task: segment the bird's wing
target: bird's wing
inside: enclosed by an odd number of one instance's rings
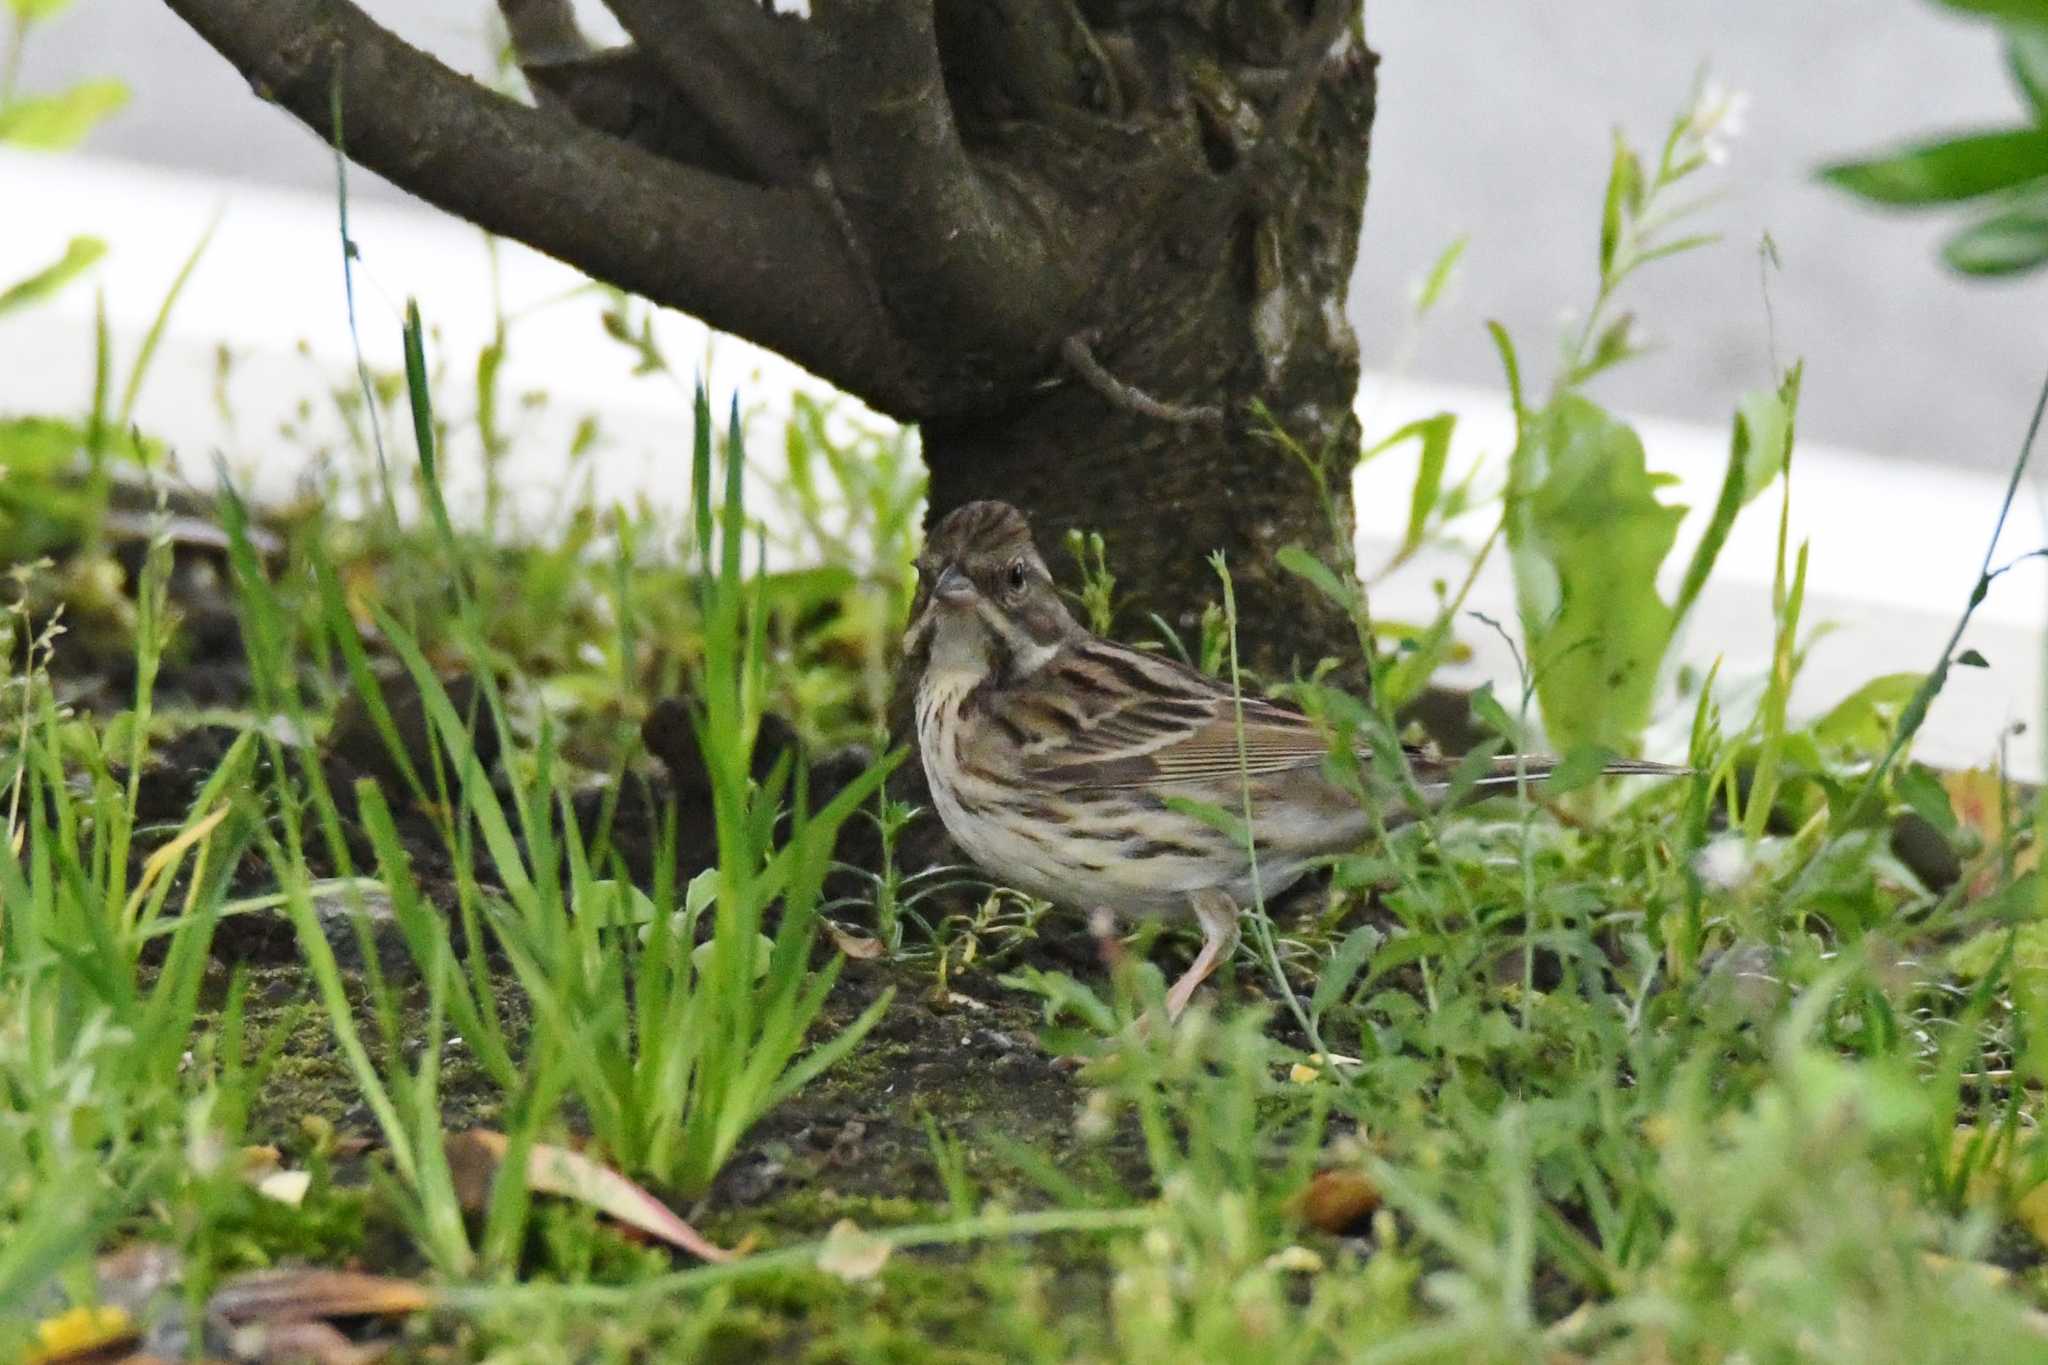
[[[1173,662],[1090,639],[1063,652],[1028,683],[992,703],[992,715],[1019,739],[1025,770],[1036,780],[1068,788],[1121,789],[1203,783],[1244,774],[1261,776],[1319,764],[1328,751],[1327,739],[1306,716],[1247,695],[1238,705],[1227,685]],[[1242,742],[1237,718],[1242,705]]]
[[[1328,734],[1306,715],[1255,697],[1235,697],[1228,685],[1175,662],[1091,638],[1063,651],[1030,680],[987,701],[991,718],[1016,746],[1026,774],[1041,782],[1066,789],[1129,789],[1199,785],[1244,777],[1257,778],[1320,765],[1329,751]],[[1542,754],[1501,755],[1471,782],[1475,794],[1542,780],[1556,767],[1556,760]],[[1448,791],[1459,762],[1404,745],[1409,767],[1420,790],[1433,800]],[[1613,775],[1682,775],[1687,768],[1631,759],[1615,759],[1602,770]],[[1371,755],[1362,739],[1356,746],[1361,760]]]

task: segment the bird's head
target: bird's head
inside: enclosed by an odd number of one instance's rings
[[[905,651],[914,658],[929,650],[924,668],[966,674],[976,683],[992,675],[1003,681],[1016,681],[1038,671],[1079,627],[1064,606],[1022,514],[1007,503],[979,500],[956,509],[938,524],[918,559],[919,584]]]

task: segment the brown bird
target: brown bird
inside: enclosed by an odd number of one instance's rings
[[[1178,1018],[1195,990],[1237,946],[1239,907],[1254,897],[1253,859],[1242,839],[1167,801],[1171,796],[1241,812],[1248,782],[1258,895],[1284,892],[1318,859],[1357,847],[1374,829],[1373,816],[1354,795],[1325,776],[1326,736],[1307,716],[1279,704],[1234,693],[1230,685],[1179,663],[1099,638],[1078,625],[1060,599],[1023,516],[1007,503],[984,501],[963,505],[941,521],[918,560],[920,582],[905,649],[917,676],[915,711],[918,741],[935,808],[952,838],[993,878],[1036,896],[1078,909],[1129,915],[1193,912],[1205,936],[1199,955],[1167,993],[1168,1017]],[[1497,758],[1479,788],[1509,786],[1552,770],[1549,757]],[[1406,754],[1425,796],[1441,798],[1450,788],[1450,765],[1411,748]],[[1625,759],[1607,766],[1610,773],[1674,775],[1684,769]],[[1389,826],[1408,818],[1406,808],[1389,804],[1381,812]]]

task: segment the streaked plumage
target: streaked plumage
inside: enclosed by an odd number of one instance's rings
[[[938,526],[919,561],[921,583],[906,647],[918,678],[915,700],[918,741],[937,813],[960,847],[997,880],[1057,903],[1124,914],[1196,913],[1205,930],[1204,952],[1168,995],[1174,1015],[1235,941],[1236,909],[1253,895],[1251,862],[1240,841],[1167,804],[1176,795],[1236,812],[1248,777],[1260,893],[1270,897],[1292,885],[1315,859],[1357,847],[1375,823],[1354,797],[1323,775],[1328,742],[1312,720],[1295,711],[1251,696],[1235,699],[1229,686],[1181,664],[1095,637],[1075,622],[1059,598],[1022,515],[1005,503],[977,502],[958,508]],[[1446,789],[1445,766],[1411,750],[1409,758],[1426,794]],[[1502,758],[1482,785],[1516,782],[1516,759]],[[1663,765],[1623,761],[1610,772],[1672,773]],[[1524,757],[1523,771],[1541,777],[1550,761]]]

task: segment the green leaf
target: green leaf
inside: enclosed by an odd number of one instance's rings
[[[1956,656],[1954,661],[1956,665],[1978,668],[1989,668],[1989,663],[1981,653],[1974,648],[1965,650]]]
[[[1690,561],[1674,607],[1674,618],[1682,620],[1704,587],[1738,513],[1784,471],[1790,460],[1803,367],[1796,364],[1776,391],[1758,390],[1739,399],[1733,424],[1731,446],[1723,483],[1708,523]]]
[[[1249,846],[1247,827],[1240,816],[1217,805],[1182,796],[1167,796],[1164,801],[1169,810],[1198,820],[1240,845]]]
[[[1982,276],[2002,276],[2030,271],[2048,261],[2048,204],[2038,203],[2007,210],[1963,229],[1949,237],[1940,250],[1948,265],[1961,273]]]
[[[70,5],[73,0],[7,0],[9,8],[25,24],[35,22],[52,17]]]
[[[1642,189],[1642,174],[1638,158],[1616,129],[1613,138],[1613,155],[1604,197],[1599,242],[1599,270],[1603,280],[1611,275],[1626,219],[1634,214],[1640,206]]]
[[[84,138],[100,120],[122,107],[130,97],[126,84],[111,78],[84,81],[54,95],[19,99],[0,107],[0,142],[41,150],[68,150]]]
[[[1896,673],[1875,678],[1848,695],[1811,727],[1815,739],[1827,748],[1867,753],[1881,751],[1890,740],[1891,730],[1904,706],[1920,687],[1926,675],[1918,673]]]
[[[586,889],[587,895],[575,896],[572,907],[578,919],[588,918],[598,926],[606,928],[631,927],[651,924],[659,914],[652,899],[638,887],[629,882],[612,879],[591,880]]]
[[[1509,748],[1509,740],[1499,735],[1486,740],[1459,757],[1448,779],[1443,785],[1441,799],[1446,805],[1455,806],[1465,802],[1481,780],[1494,775],[1497,757]],[[1507,724],[1505,713],[1491,696],[1489,689],[1481,688],[1486,694],[1485,699],[1501,724]],[[1481,714],[1484,708],[1476,703],[1473,708],[1475,715]]]
[[[2026,128],[1965,135],[1944,141],[1916,145],[1885,156],[1824,167],[1821,177],[1836,186],[1870,201],[1891,205],[1918,206],[1967,200],[2048,177],[2048,129]]]
[[[751,963],[747,968],[749,980],[758,981],[768,974],[773,955],[774,943],[764,934],[757,932],[753,935],[753,951]],[[715,938],[698,944],[693,947],[690,954],[693,963],[700,972],[709,972],[712,968],[714,956],[720,946]]]
[[[1485,324],[1501,360],[1519,433],[1527,414],[1517,354],[1510,335],[1499,321],[1490,320]]]
[[[1951,10],[2002,21],[2016,21],[2039,24],[2048,23],[2048,0],[1937,0]]]
[[[1988,976],[2004,958],[2007,941],[2011,938],[2013,950],[2010,966],[2014,975],[2048,976],[2048,921],[2037,920],[2012,927],[1992,919],[1994,926],[1949,950],[1946,956],[1948,964],[1964,982],[1973,982]],[[1971,908],[1989,919],[1993,901],[2004,900],[2018,912],[2031,912],[2039,901],[2038,874],[2030,872],[2015,881],[2012,886]]]
[[[1940,781],[1927,769],[1914,764],[1897,769],[1893,778],[1894,788],[1901,800],[1943,834],[1951,836],[1957,832],[1958,822],[1948,795]]]
[[[2048,125],[2048,25],[2016,24],[2006,30],[2005,54],[2009,73],[2034,114],[2037,124]]]
[[[1420,442],[1421,456],[1411,496],[1410,512],[1399,553],[1406,556],[1420,545],[1431,513],[1441,499],[1443,479],[1456,422],[1455,413],[1444,412],[1406,424],[1361,454],[1359,463],[1364,463],[1383,452],[1411,439]]]
[[[1319,973],[1309,1007],[1311,1016],[1319,1018],[1348,991],[1366,960],[1384,940],[1384,933],[1367,924],[1351,931],[1323,965]]]
[[[0,315],[19,309],[53,294],[65,284],[97,262],[106,252],[104,240],[89,236],[74,236],[58,260],[0,292]]]
[[[1655,491],[1669,479],[1650,473],[1636,432],[1582,396],[1567,393],[1530,418],[1511,457],[1506,528],[1517,601],[1546,729],[1560,749],[1594,743],[1626,753],[1648,718],[1658,668],[1675,624],[1675,614],[1657,593],[1656,576],[1674,541],[1684,509],[1659,502]]]
[[[52,418],[24,417],[0,420],[0,465],[7,469],[11,478],[22,481],[33,475],[49,477],[57,475],[76,459],[85,443],[85,434],[76,424]]]
[[[1611,750],[1596,744],[1581,744],[1573,747],[1553,768],[1545,784],[1546,791],[1556,794],[1565,794],[1583,787],[1599,777],[1615,756]]]
[[[1416,287],[1413,305],[1413,316],[1418,321],[1425,317],[1440,301],[1455,274],[1457,266],[1468,244],[1468,238],[1461,234],[1448,244]]]
[[[1490,680],[1473,691],[1468,698],[1468,707],[1473,718],[1481,725],[1509,743],[1518,743],[1520,728],[1493,693],[1492,684]]]
[[[1634,314],[1623,314],[1603,328],[1591,347],[1591,352],[1573,367],[1565,382],[1567,387],[1580,385],[1607,369],[1642,353],[1642,349],[1633,343]]]
[[[1355,593],[1322,561],[1302,546],[1289,544],[1276,552],[1275,561],[1283,568],[1309,582],[1336,604],[1347,611],[1355,609]]]

